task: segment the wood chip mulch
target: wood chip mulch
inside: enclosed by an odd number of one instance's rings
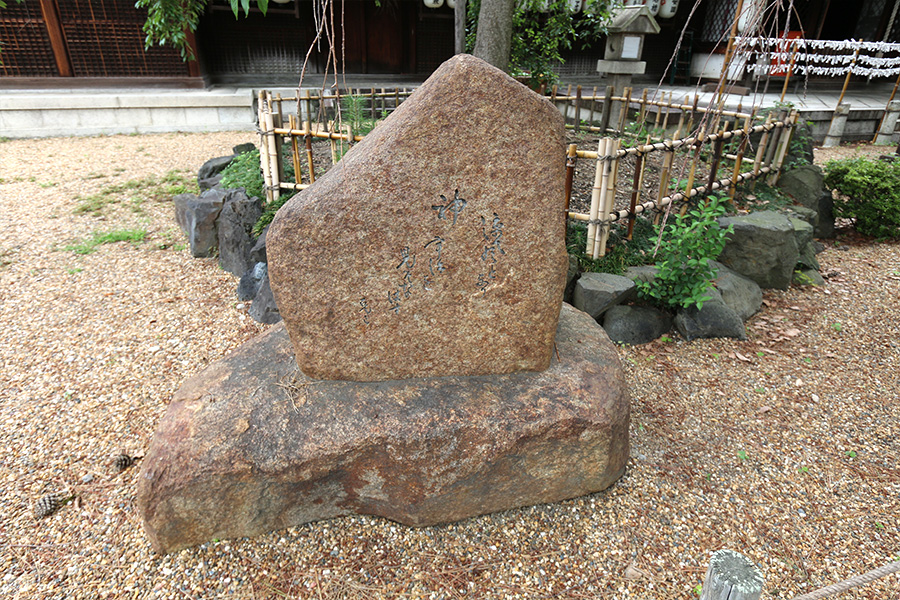
[[[153,198],[123,184],[99,213],[74,214],[73,210],[96,190],[181,170],[188,180],[207,158],[228,153],[234,144],[255,139],[251,133],[211,133],[0,141],[0,366],[0,506],[0,597],[20,598],[694,598],[713,551],[729,547],[753,559],[765,573],[766,598],[790,598],[898,559],[900,546],[900,243],[874,243],[844,230],[819,257],[828,280],[824,287],[765,292],[765,308],[748,322],[749,340],[658,341],[644,346],[618,348],[632,391],[632,456],[626,475],[607,491],[556,504],[523,508],[438,527],[414,529],[376,518],[350,517],[298,527],[251,539],[218,541],[162,558],[151,552],[134,505],[139,466],[120,457],[141,457],[172,394],[186,378],[262,330],[235,298],[236,279],[218,268],[213,259],[192,259],[174,222],[170,198]],[[144,240],[100,244],[88,255],[70,249],[98,232],[144,229]],[[900,577],[893,575],[840,597],[873,600],[900,597]],[[37,520],[34,503],[51,494],[74,498]]]

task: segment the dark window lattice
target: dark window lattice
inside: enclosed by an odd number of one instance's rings
[[[0,75],[5,76],[34,77],[50,77],[59,75],[49,38],[40,8],[39,0],[26,0],[21,4],[13,0],[8,0],[6,9],[0,10]]]

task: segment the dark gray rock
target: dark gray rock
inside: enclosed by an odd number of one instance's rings
[[[794,205],[785,208],[780,211],[781,212],[790,218],[797,218],[803,220],[814,228],[818,225],[818,211],[799,205]]]
[[[731,225],[735,228],[729,236],[725,248],[717,260],[736,272],[749,278],[764,288],[787,289],[790,285],[793,274],[799,255],[799,249],[794,228],[788,217],[776,212],[760,211],[745,215],[730,217],[720,217],[719,222],[724,229]]]
[[[269,228],[268,224],[263,230],[251,249],[250,256],[251,261],[258,262],[267,263],[266,239]]]
[[[573,296],[573,305],[578,309],[589,314],[597,320],[606,310],[613,306],[636,298],[636,287],[633,281],[626,277],[604,273],[591,273],[582,273],[575,285]]]
[[[634,281],[642,281],[648,283],[654,280],[659,269],[654,265],[642,266],[628,267],[623,274],[623,276]]]
[[[820,167],[811,164],[798,167],[781,174],[778,180],[777,186],[784,194],[793,199],[796,204],[818,211],[819,199],[824,189],[824,175]]]
[[[237,296],[240,301],[249,301],[254,299],[259,291],[263,280],[267,274],[267,264],[263,262],[257,262],[241,276],[237,289]]]
[[[228,155],[211,159],[205,162],[200,168],[197,176],[198,182],[208,179],[220,173],[229,165],[234,158],[234,155]]]
[[[581,274],[579,262],[577,257],[573,255],[569,255],[568,269],[567,271],[566,286],[563,301],[572,304],[575,286]]]
[[[801,249],[812,242],[813,238],[813,226],[805,220],[798,218],[790,218],[791,225],[793,226],[798,249]]]
[[[675,326],[679,333],[688,340],[703,338],[734,338],[742,340],[747,340],[746,331],[742,320],[738,313],[725,304],[718,292],[714,289],[709,292],[714,298],[705,302],[699,310],[696,306],[678,309],[674,320]]]
[[[248,312],[252,319],[260,323],[269,324],[277,323],[282,320],[269,281],[268,272],[262,279],[257,293]],[[264,265],[266,263],[258,263]]]
[[[711,266],[717,270],[717,276],[713,282],[724,303],[735,311],[744,322],[759,310],[762,305],[762,292],[760,286],[754,281],[735,272],[723,264],[716,261],[711,261]]]
[[[262,206],[257,198],[248,198],[243,189],[228,190],[219,218],[218,228],[219,263],[222,269],[237,276],[243,275],[252,265],[250,254],[255,242],[251,234],[252,228],[262,213]]]
[[[833,238],[835,235],[835,218],[833,210],[834,206],[834,199],[830,190],[826,190],[820,195],[818,206],[818,222],[815,232],[815,236],[819,238]]]
[[[795,271],[793,279],[794,284],[803,286],[804,285],[821,286],[825,285],[825,281],[821,274],[817,270],[811,269],[802,269]]]
[[[453,376],[365,383],[306,379],[298,370],[286,329],[279,324],[185,382],[169,404],[143,461],[138,479],[137,503],[143,526],[156,552],[168,553],[215,539],[245,537],[347,514],[377,515],[412,526],[432,525],[527,505],[560,501],[605,489],[624,473],[629,454],[629,393],[621,364],[610,340],[589,316],[564,305],[555,338],[559,356],[546,371],[488,376]]]
[[[213,255],[218,243],[218,237],[217,220],[221,212],[224,201],[224,194],[217,190],[209,190],[198,196],[191,194],[182,194],[175,196],[174,200],[176,222],[188,238],[191,254],[195,257],[208,257]]]
[[[249,142],[237,145],[233,147],[233,151],[234,155],[238,155],[256,150],[256,144]]]
[[[820,271],[820,265],[817,259],[815,242],[808,242],[801,250],[798,259],[798,265],[804,269],[811,269],[816,271]]]
[[[672,315],[653,306],[637,305],[624,305],[620,304],[612,307],[603,314],[602,326],[613,342],[634,345],[649,343],[671,330],[672,326]]]

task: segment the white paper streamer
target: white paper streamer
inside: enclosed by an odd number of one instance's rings
[[[787,75],[789,68],[793,74],[837,77],[844,76],[848,73],[865,77],[887,77],[900,74],[900,56],[883,57],[883,53],[900,53],[900,43],[874,42],[865,42],[857,40],[819,40],[747,37],[735,37],[735,47],[756,49],[760,56],[758,64],[748,66],[748,71],[755,74]],[[789,67],[793,56],[794,66]],[[827,54],[815,52],[826,50]]]

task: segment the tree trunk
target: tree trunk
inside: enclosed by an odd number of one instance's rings
[[[467,7],[466,0],[457,0],[454,11],[455,29],[455,54],[465,53],[466,49],[466,21]]]
[[[479,16],[477,34],[474,55],[504,71],[508,69],[512,31],[512,22],[515,0],[482,0]]]

